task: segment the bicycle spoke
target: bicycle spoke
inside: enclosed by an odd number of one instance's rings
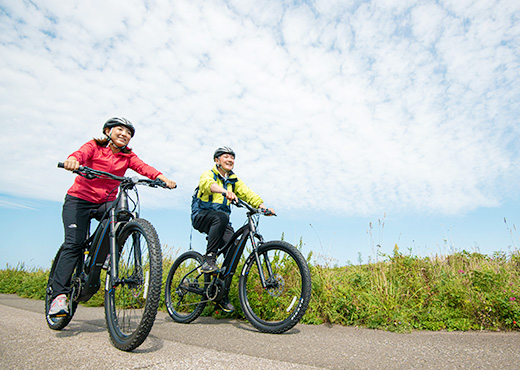
[[[175,321],[183,323],[191,322],[199,316],[208,301],[205,295],[206,286],[209,282],[208,277],[201,273],[199,268],[202,263],[202,256],[195,252],[187,252],[179,257],[174,263],[170,270],[166,283],[165,292],[165,299],[167,308],[170,315]]]
[[[253,255],[248,258],[240,279],[239,291],[243,310],[248,320],[260,330],[268,332],[284,332],[296,324],[304,313],[310,298],[310,277],[306,263],[300,253],[292,246],[283,242],[271,242],[265,244],[259,249],[260,269]],[[265,289],[262,285],[260,274],[265,278]]]
[[[121,252],[117,259],[118,267],[118,281],[114,284],[109,284],[110,274],[107,274],[108,289],[105,296],[105,302],[107,322],[112,341],[116,347],[127,351],[135,348],[145,340],[153,324],[159,303],[162,274],[162,261],[159,241],[153,226],[145,220],[135,219],[127,224],[121,234],[120,246]]]

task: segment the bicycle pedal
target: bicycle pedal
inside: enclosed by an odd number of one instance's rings
[[[67,314],[61,313],[63,314],[59,314],[49,315],[50,318],[57,318],[66,317],[69,315]]]
[[[201,269],[198,270],[200,274],[200,272],[201,272],[205,274],[211,275],[215,275],[219,274],[219,273],[224,271],[224,269],[223,268],[219,268],[219,269],[212,271],[207,272]]]

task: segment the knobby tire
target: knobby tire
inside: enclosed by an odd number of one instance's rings
[[[205,292],[205,283],[209,283],[209,275],[203,274],[198,268],[203,262],[203,258],[201,254],[195,251],[188,251],[178,257],[170,269],[165,286],[165,303],[170,317],[175,321],[181,323],[189,323],[196,319],[202,312],[206,306],[206,302],[200,302],[206,300]]]
[[[262,287],[256,259],[254,253],[249,255],[243,267],[239,280],[239,297],[243,313],[249,322],[260,331],[275,334],[282,333],[294,327],[302,318],[309,304],[311,295],[311,281],[310,272],[306,261],[300,251],[293,246],[283,241],[271,241],[261,245],[258,250],[263,272],[268,284],[267,290]],[[272,274],[270,275],[266,264],[269,264]],[[267,255],[269,262],[265,261]]]
[[[110,272],[112,265],[108,269],[105,287],[105,315],[110,338],[115,347],[124,351],[132,351],[144,342],[152,328],[156,315],[160,299],[162,278],[162,256],[159,238],[153,225],[144,219],[134,219],[125,225],[118,235],[118,246],[120,251],[118,259],[118,278],[122,283],[113,285]]]

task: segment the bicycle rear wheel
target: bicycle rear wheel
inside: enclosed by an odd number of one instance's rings
[[[52,302],[52,287],[54,272],[62,251],[61,246],[55,257],[50,271],[46,289],[45,304],[45,308],[46,322],[50,329],[57,330],[61,330],[67,326],[71,321],[77,307],[77,302],[73,301],[69,303],[69,314],[65,316],[57,317],[52,317],[48,315],[49,310]],[[77,267],[76,270],[73,274],[73,276],[77,276]]]
[[[156,315],[161,292],[162,274],[162,257],[159,239],[155,229],[149,222],[143,219],[134,219],[126,224],[119,234],[118,243],[120,253],[117,259],[118,263],[118,281],[112,283],[111,272],[113,265],[108,268],[105,290],[105,315],[110,338],[115,347],[124,351],[130,351],[142,344],[147,337],[153,325]]]
[[[266,290],[262,285],[259,273],[259,268],[254,253],[248,257],[243,267],[239,281],[239,296],[242,309],[248,321],[260,331],[271,333],[281,333],[287,331],[299,322],[308,307],[311,295],[311,278],[307,263],[302,255],[294,246],[282,241],[272,241],[261,245],[258,250],[261,268],[266,281]]]
[[[205,275],[199,270],[203,262],[203,258],[200,253],[193,251],[188,251],[179,256],[175,261],[170,270],[165,285],[165,301],[168,312],[174,321],[181,323],[189,323],[196,319],[202,312],[206,306],[206,302],[202,302],[206,299],[205,290],[205,283],[209,283],[209,275]]]

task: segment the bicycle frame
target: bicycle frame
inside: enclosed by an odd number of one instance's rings
[[[170,187],[158,179],[153,180],[135,177],[121,177],[111,173],[80,166],[74,173],[89,179],[99,178],[116,180],[120,183],[111,191],[120,191],[114,201],[91,206],[87,231],[87,237],[79,246],[83,256],[78,259],[70,284],[69,309],[60,311],[56,314],[50,314],[52,305],[53,285],[56,281],[55,274],[64,246],[59,249],[53,262],[47,283],[45,300],[46,320],[50,329],[61,330],[69,324],[80,301],[87,301],[99,290],[101,283],[101,269],[107,269],[104,291],[105,318],[111,341],[116,348],[125,351],[131,351],[141,345],[148,336],[153,325],[159,304],[162,275],[162,255],[159,237],[153,225],[148,221],[139,217],[140,205],[137,185],[147,185],[151,187]],[[92,234],[90,232],[90,221],[93,217],[100,222]],[[58,167],[64,168],[64,163],[58,163]]]
[[[238,281],[238,296],[243,314],[252,325],[262,332],[277,334],[289,330],[300,321],[306,310],[310,301],[312,288],[308,264],[298,248],[282,240],[265,241],[258,232],[259,214],[270,215],[275,214],[267,210],[257,210],[240,201],[235,205],[248,208],[246,221],[217,252],[217,256],[223,256],[223,262],[218,262],[222,267],[214,272],[204,273],[202,267],[206,261],[200,252],[188,250],[176,258],[169,271],[165,287],[165,303],[169,314],[174,321],[185,324],[192,322],[201,315],[208,302],[213,302],[225,312],[229,313],[233,311],[229,300],[229,292],[233,277],[240,261],[244,262]],[[246,258],[242,259],[247,241],[251,240],[252,250],[247,249]]]
[[[118,264],[119,252],[117,242],[118,234],[122,227],[131,220],[139,217],[138,200],[134,210],[130,212],[128,191],[132,190],[140,182],[146,183],[151,186],[165,186],[158,180],[146,180],[135,178],[126,178],[113,175],[90,169],[85,174],[79,171],[73,171],[83,176],[109,176],[114,179],[120,181],[118,196],[108,207],[101,218],[97,227],[93,234],[85,240],[83,247],[84,253],[87,257],[79,260],[78,265],[79,276],[75,276],[72,287],[73,291],[71,295],[75,301],[87,301],[99,290],[100,284],[100,275],[108,254],[110,253],[110,280],[111,286],[108,286],[108,278],[107,281],[106,291],[122,283],[119,277]]]
[[[78,261],[84,267],[78,270],[82,272],[79,290],[73,297],[78,301],[87,301],[99,290],[100,284],[100,274],[108,254],[110,253],[111,263],[112,268],[110,270],[111,278],[114,286],[119,283],[118,277],[117,262],[118,255],[117,246],[117,239],[118,231],[131,219],[138,217],[138,212],[129,212],[127,191],[131,188],[122,184],[119,186],[120,190],[118,196],[114,202],[108,207],[95,230],[91,235],[84,243],[84,253],[87,257]]]
[[[248,210],[247,215],[247,223],[237,230],[230,239],[217,253],[218,256],[224,254],[224,259],[221,270],[215,275],[210,284],[217,284],[218,280],[223,281],[223,289],[219,289],[218,293],[211,300],[218,301],[224,296],[225,290],[229,289],[233,278],[246,245],[248,238],[251,242],[252,248],[258,268],[262,286],[265,289],[267,285],[258,253],[258,248],[264,241],[263,237],[257,232],[257,227],[253,217],[260,212],[239,199],[238,203],[234,205],[241,207],[246,207]],[[266,255],[266,264],[269,274],[272,274],[271,267]]]
[[[118,230],[131,219],[139,217],[138,212],[129,212],[127,191],[133,188],[134,184],[130,185],[121,183],[119,195],[115,202],[116,206],[109,209],[110,231],[109,237],[111,256],[111,266],[110,270],[112,286],[120,284],[118,269],[118,265],[119,251],[117,245]]]

